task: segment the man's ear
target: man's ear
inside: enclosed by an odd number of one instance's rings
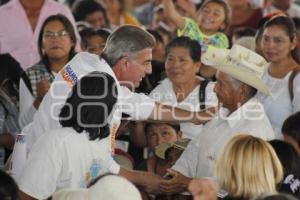
[[[126,71],[129,65],[129,60],[128,56],[125,56],[123,57],[117,61],[117,63],[115,65],[118,69],[122,71]]]
[[[297,42],[297,37],[295,37],[292,42],[291,49],[291,51],[295,49],[297,46],[298,40]]]

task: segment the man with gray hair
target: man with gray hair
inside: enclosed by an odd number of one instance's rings
[[[214,90],[222,107],[218,116],[213,119],[204,126],[202,131],[196,139],[191,141],[188,147],[177,161],[170,171],[173,177],[171,180],[162,181],[159,186],[164,192],[171,193],[186,191],[189,183],[192,179],[198,177],[213,177],[213,173],[216,159],[219,153],[228,141],[234,136],[238,134],[250,134],[263,139],[268,140],[274,139],[275,135],[268,119],[264,111],[264,108],[254,96],[257,90],[269,95],[270,94],[266,86],[261,79],[263,73],[267,62],[259,55],[239,45],[234,45],[231,50],[224,49],[219,49],[209,50],[202,58],[202,62],[217,69],[217,81]]]
[[[110,156],[115,147],[115,140],[116,132],[119,127],[122,113],[128,114],[132,120],[144,120],[148,119],[152,120],[175,121],[187,121],[197,123],[203,123],[210,119],[213,113],[212,109],[207,111],[197,112],[191,112],[177,108],[170,107],[159,103],[142,94],[137,94],[130,91],[127,87],[133,88],[139,86],[139,83],[145,75],[151,73],[152,48],[156,42],[151,35],[142,29],[135,26],[126,25],[121,27],[111,34],[108,40],[101,59],[98,56],[83,52],[76,55],[56,76],[48,92],[41,103],[39,108],[35,115],[32,123],[25,127],[22,131],[26,138],[27,148],[29,152],[32,146],[42,134],[52,129],[59,128],[58,116],[63,105],[73,87],[80,78],[93,71],[105,72],[112,76],[116,81],[118,92],[118,100],[115,114],[112,118],[110,125],[110,134],[107,143],[103,144],[103,148],[109,149],[107,152]],[[122,168],[114,162],[109,162],[106,167],[112,173],[122,175],[134,183],[152,189],[158,182],[158,177],[154,175],[141,172],[130,171]],[[22,193],[22,199],[35,199],[24,193]],[[12,170],[14,177],[18,180],[18,175]],[[13,162],[14,166],[21,166]],[[80,187],[80,182],[79,184],[73,187]]]

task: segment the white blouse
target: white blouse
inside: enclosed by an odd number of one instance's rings
[[[200,85],[199,85],[193,89],[183,101],[177,102],[176,95],[173,89],[172,83],[167,77],[148,95],[157,101],[168,105],[177,106],[183,109],[193,111],[200,111],[199,93],[199,89]],[[201,125],[196,125],[192,123],[181,123],[180,128],[183,133],[183,136],[192,139],[196,137],[201,131],[203,126]],[[215,85],[213,82],[209,82],[205,90],[205,102],[206,108],[216,106],[218,101],[216,95],[213,90]]]
[[[289,72],[284,78],[275,78],[271,76],[267,70],[263,76],[263,80],[271,92],[272,96],[267,96],[258,91],[257,97],[264,106],[266,113],[269,118],[276,135],[275,135],[277,139],[282,139],[283,137],[281,133],[281,128],[283,124],[284,120],[292,114],[300,110],[300,77],[299,73],[294,79],[293,84],[293,90],[294,96],[293,101],[291,101],[289,91],[288,84],[290,76],[293,72]]]

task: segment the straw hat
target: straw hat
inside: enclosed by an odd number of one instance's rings
[[[262,78],[267,66],[267,62],[263,57],[252,51],[246,48],[239,45],[234,45],[230,50],[226,49],[218,49],[216,48],[208,50],[202,57],[201,61],[206,65],[211,66],[220,71],[246,84],[255,88],[263,93],[267,95],[271,95],[269,90],[263,81]]]

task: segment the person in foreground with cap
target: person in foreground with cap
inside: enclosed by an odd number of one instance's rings
[[[273,139],[275,135],[268,119],[264,111],[263,107],[254,96],[257,90],[269,95],[268,89],[261,80],[266,62],[261,56],[241,46],[234,45],[231,50],[221,49],[216,49],[208,51],[204,56],[202,62],[217,69],[217,83],[214,90],[216,92],[221,108],[219,115],[205,125],[202,131],[196,139],[191,141],[187,148],[170,171],[173,177],[171,180],[163,180],[159,186],[165,192],[172,193],[186,191],[189,183],[193,177],[213,177],[213,173],[216,157],[225,145],[233,136],[241,133],[245,133],[267,140]]]
[[[127,25],[119,28],[110,36],[107,42],[103,53],[100,60],[98,56],[87,53],[78,53],[57,75],[34,117],[33,122],[24,128],[21,133],[26,135],[27,150],[29,151],[42,134],[53,129],[61,127],[58,120],[59,114],[63,105],[74,85],[85,75],[93,71],[105,72],[115,79],[118,90],[118,98],[116,110],[110,122],[110,134],[106,142],[106,146],[110,151],[106,152],[110,155],[114,149],[116,131],[119,126],[122,112],[126,113],[134,120],[144,120],[148,119],[153,120],[176,121],[188,121],[200,124],[210,120],[214,113],[213,110],[198,112],[191,112],[168,106],[162,105],[144,95],[131,92],[128,88],[124,87],[124,85],[131,88],[138,87],[141,80],[145,75],[151,73],[151,68],[152,50],[155,41],[151,35],[140,28],[133,26]],[[109,172],[123,176],[138,185],[144,186],[149,189],[158,183],[158,177],[141,172],[139,173],[123,169],[114,162],[110,162],[107,167]],[[120,81],[121,87],[118,81]]]

